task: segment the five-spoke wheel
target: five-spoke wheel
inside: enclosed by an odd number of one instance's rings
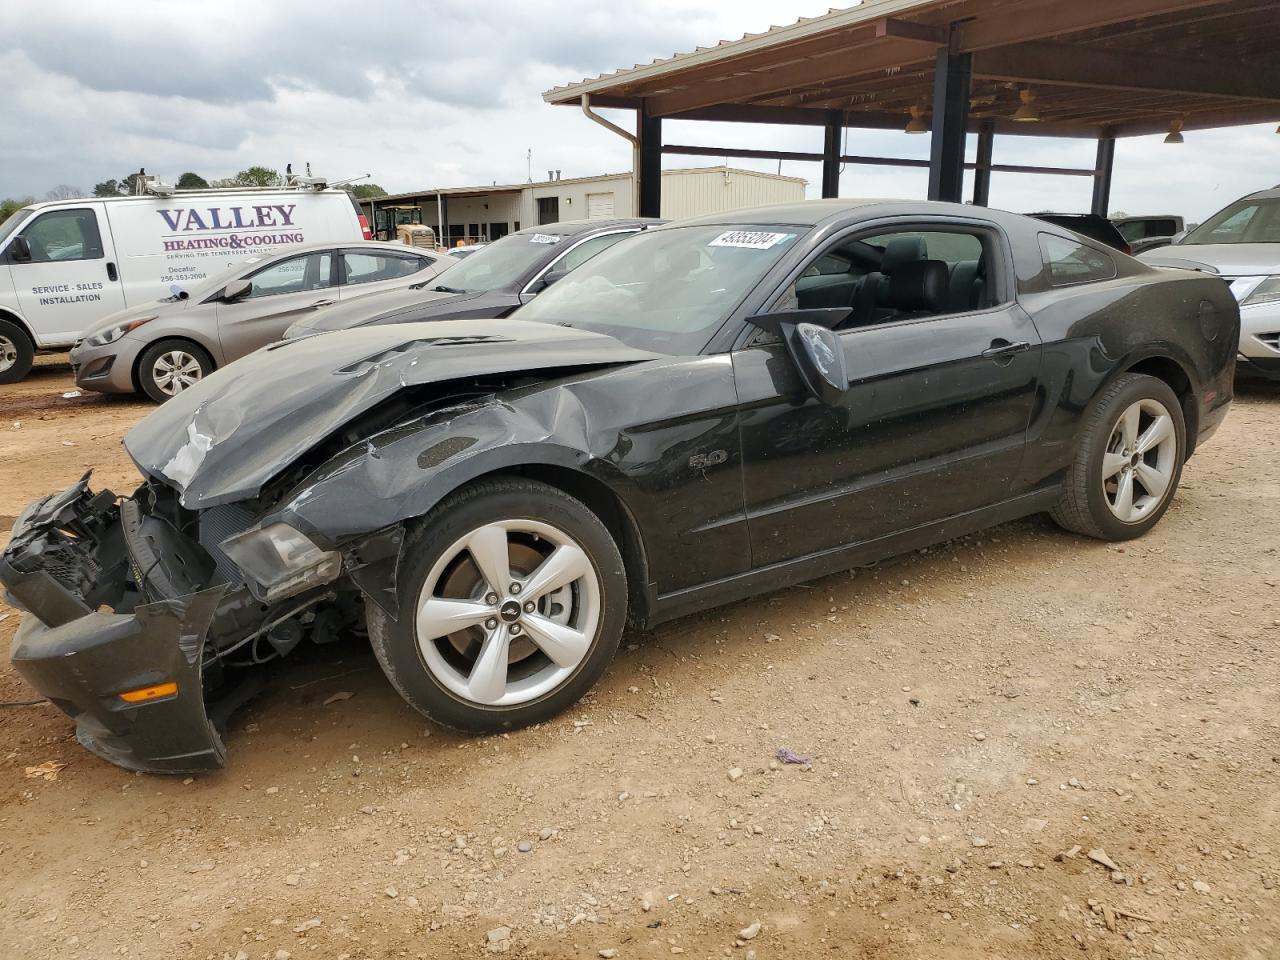
[[[504,705],[528,702],[556,688],[577,669],[587,654],[600,617],[601,589],[599,575],[582,547],[565,530],[534,520],[502,520],[481,526],[459,538],[442,553],[425,579],[415,612],[417,639],[424,661],[439,682],[458,696],[485,705]]]
[[[1182,408],[1172,389],[1160,379],[1140,374],[1123,374],[1105,388],[1088,414],[1074,460],[1064,480],[1062,496],[1051,515],[1066,529],[1107,540],[1122,540],[1139,536],[1154,526],[1171,501],[1179,480],[1186,450],[1185,426]]]
[[[1113,428],[1102,463],[1102,477],[1107,505],[1118,519],[1126,523],[1138,522],[1148,513],[1161,505],[1170,489],[1175,473],[1175,463],[1178,453],[1178,440],[1172,416],[1159,400],[1146,398],[1132,403],[1122,414]]]
[[[411,704],[443,724],[463,730],[489,732],[543,720],[577,700],[598,678],[615,652],[626,612],[626,581],[620,554],[607,528],[587,506],[554,487],[511,477],[482,482],[453,494],[422,520],[406,541],[398,587],[399,609],[394,620],[373,603],[366,604],[371,641],[389,678]]]

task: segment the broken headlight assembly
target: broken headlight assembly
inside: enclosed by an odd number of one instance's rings
[[[341,555],[336,551],[322,550],[307,536],[285,523],[278,522],[262,527],[256,527],[223,540],[219,546],[226,555],[252,581],[250,586],[260,599],[273,602],[335,580],[341,571]]]

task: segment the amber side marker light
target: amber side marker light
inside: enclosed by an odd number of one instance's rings
[[[118,696],[127,703],[142,703],[175,695],[178,689],[176,682],[171,681],[121,693]]]

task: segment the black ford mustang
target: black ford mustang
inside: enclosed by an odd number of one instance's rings
[[[143,420],[124,440],[145,481],[125,499],[78,484],[34,503],[20,516],[0,564],[9,597],[27,611],[12,652],[17,670],[73,718],[83,745],[126,768],[173,772],[215,768],[226,760],[219,727],[268,662],[298,645],[365,631],[393,686],[420,711],[453,728],[488,733],[545,719],[577,700],[605,670],[628,620],[643,626],[1040,511],[1078,533],[1117,541],[1145,533],[1170,505],[1184,461],[1222,422],[1230,403],[1239,318],[1235,301],[1220,278],[1152,268],[1054,226],[986,209],[928,203],[817,201],[706,218],[652,229],[595,257],[523,309],[521,318],[372,326],[272,345],[219,371]]]

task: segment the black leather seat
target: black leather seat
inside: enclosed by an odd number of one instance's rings
[[[981,281],[979,276],[981,265],[979,259],[955,262],[951,267],[950,274],[948,312],[960,313],[975,309],[979,306],[982,289]]]
[[[920,260],[899,265],[890,276],[886,306],[901,316],[942,314],[947,312],[950,299],[950,272],[946,262],[939,260]]]
[[[854,290],[851,304],[853,312],[846,326],[857,326],[871,324],[884,319],[884,309],[887,305],[890,278],[893,273],[905,265],[922,261],[928,255],[925,238],[917,236],[894,237],[886,243],[879,270],[870,272],[861,279]]]

